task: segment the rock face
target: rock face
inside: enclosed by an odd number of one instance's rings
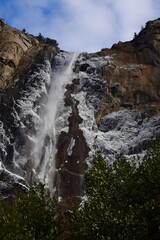
[[[100,56],[104,56],[108,55],[112,57],[108,63],[103,67],[101,75],[103,79],[108,80],[108,94],[111,96],[112,102],[111,104],[106,102],[109,111],[117,110],[121,107],[135,108],[140,109],[146,109],[151,108],[154,112],[154,110],[159,112],[160,107],[159,103],[160,97],[159,91],[160,91],[160,48],[160,19],[155,20],[147,22],[146,26],[132,41],[123,43],[114,44],[111,49],[102,49],[102,51],[98,53]],[[106,110],[102,110],[102,114],[106,114]]]
[[[0,39],[0,89],[3,90],[7,88],[11,85],[12,85],[14,81],[16,81],[20,74],[21,74],[25,71],[28,71],[32,64],[36,62],[38,58],[42,57],[42,60],[45,56],[49,58],[49,54],[52,55],[56,53],[56,49],[51,45],[45,43],[45,41],[38,41],[41,40],[39,37],[35,38],[35,37],[19,30],[13,28],[5,24],[1,20]]]
[[[51,69],[51,63],[52,59],[56,54],[58,50],[57,45],[51,41],[51,44],[46,43],[46,39],[43,39],[41,36],[35,37],[13,28],[5,24],[4,21],[0,20],[0,193],[7,197],[13,194],[21,189],[23,191],[31,180],[33,174],[32,165],[30,162],[30,155],[32,147],[31,141],[29,137],[36,129],[35,117],[41,109],[46,100],[45,96],[49,88],[50,75]],[[34,113],[35,118],[33,116]]]
[[[35,180],[39,179],[47,184],[52,193],[56,194],[64,207],[71,206],[73,200],[82,196],[82,187],[84,172],[91,160],[96,148],[100,149],[106,159],[112,162],[123,153],[129,159],[136,154],[143,156],[152,137],[160,134],[160,42],[160,19],[148,22],[143,30],[130,42],[114,44],[111,49],[103,49],[99,52],[93,54],[85,53],[76,54],[59,51],[54,40],[45,39],[41,36],[35,37],[7,26],[0,18],[0,138],[0,191],[4,196],[13,195],[21,189],[26,191],[27,186]]]
[[[79,129],[83,131],[83,135],[88,147],[89,147],[88,156],[94,154],[94,146],[101,150],[109,161],[112,161],[121,154],[125,154],[129,158],[135,154],[143,154],[148,145],[149,142],[152,137],[160,134],[159,98],[152,100],[140,103],[124,104],[121,103],[119,97],[112,92],[114,90],[109,87],[110,82],[114,76],[110,76],[109,80],[103,79],[102,76],[103,69],[111,68],[108,66],[108,62],[115,64],[111,55],[99,56],[99,54],[90,54],[82,53],[77,60],[75,67],[75,79],[68,89],[72,89],[72,93],[70,95],[78,110],[78,117],[82,120],[78,123],[77,112],[75,116],[74,110],[70,113],[69,124],[72,115],[72,119],[77,119]],[[114,88],[116,89],[121,85],[118,81],[114,84]],[[118,107],[112,104],[118,100]],[[68,91],[67,91],[65,96],[67,96]],[[79,158],[76,158],[79,162]]]

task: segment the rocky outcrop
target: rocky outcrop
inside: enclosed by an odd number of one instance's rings
[[[40,39],[38,36],[37,38],[31,35],[17,29],[11,27],[6,24],[1,20],[0,39],[0,89],[3,90],[14,84],[15,81],[25,73],[29,71],[30,67],[37,62],[45,58],[50,58],[55,55],[57,50],[57,46],[52,44],[46,44],[45,39]]]
[[[97,54],[100,56],[110,56],[110,58],[106,65],[104,65],[101,71],[101,77],[107,81],[108,87],[108,94],[110,102],[106,101],[101,104],[105,105],[105,109],[101,109],[102,113],[100,114],[104,115],[108,112],[120,109],[122,107],[126,107],[130,109],[134,108],[141,109],[146,109],[150,108],[154,112],[159,112],[160,108],[160,93],[159,95],[160,87],[160,51],[159,53],[160,45],[160,19],[153,21],[149,21],[144,29],[131,41],[122,43],[114,44],[111,49],[101,49],[103,50]]]
[[[76,85],[77,85],[76,81],[71,82],[73,83],[67,86],[64,100],[65,102],[65,106],[71,108],[71,113],[68,119],[69,124],[69,128],[67,133],[63,131],[60,132],[56,146],[57,150],[56,159],[56,168],[57,170],[55,182],[56,189],[56,193],[61,199],[61,204],[63,203],[65,207],[67,206],[71,206],[72,202],[76,198],[80,198],[83,192],[82,189],[83,177],[87,166],[85,160],[88,156],[89,148],[87,145],[86,140],[84,136],[82,131],[79,126],[83,121],[79,115],[78,105],[79,103],[72,95],[76,90]]]

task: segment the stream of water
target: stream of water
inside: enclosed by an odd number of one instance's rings
[[[36,174],[38,178],[44,182],[49,186],[50,190],[53,189],[53,185],[55,168],[55,163],[54,159],[56,151],[56,142],[55,121],[58,107],[60,102],[63,97],[66,84],[73,79],[73,72],[74,64],[78,56],[78,53],[71,53],[63,52],[56,56],[54,63],[54,68],[52,72],[51,83],[50,90],[48,96],[48,100],[46,105],[41,113],[40,117],[41,121],[39,128],[34,137],[34,142],[33,147],[31,153],[32,164],[33,168],[32,170],[33,174]]]

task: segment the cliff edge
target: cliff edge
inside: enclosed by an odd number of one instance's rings
[[[103,49],[97,54],[100,56],[108,56],[108,55],[112,57],[105,66],[103,66],[101,74],[102,79],[108,80],[108,95],[109,101],[104,101],[101,105],[106,105],[101,109],[104,116],[107,112],[105,111],[111,112],[119,109],[122,107],[131,108],[146,109],[150,108],[152,112],[156,111],[159,113],[160,109],[160,19],[155,20],[147,22],[145,28],[142,29],[139,34],[135,34],[134,39],[128,42],[120,42],[113,45],[111,49]]]
[[[57,42],[48,38],[45,38],[40,34],[36,37],[25,32],[25,30],[22,31],[9,26],[5,23],[3,19],[0,19],[0,90],[4,90],[13,85],[16,80],[29,71],[33,64],[35,64],[45,59],[45,58],[50,60],[58,51]]]

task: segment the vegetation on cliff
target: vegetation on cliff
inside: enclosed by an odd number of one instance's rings
[[[53,46],[58,50],[59,50],[58,46],[58,42],[54,39],[51,39],[47,37],[46,39],[40,32],[39,35],[35,37],[39,42],[43,44],[47,44]]]
[[[85,197],[85,201],[80,203],[76,209],[67,213],[60,212],[57,201],[49,196],[43,185],[32,186],[28,195],[18,197],[16,201],[13,205],[9,205],[2,200],[0,202],[0,239],[4,240],[25,239],[29,240],[38,239],[48,240],[57,239],[87,239],[114,240],[145,239],[156,240],[160,239],[160,148],[160,140],[158,139],[152,143],[143,160],[135,159],[132,161],[127,161],[124,156],[112,164],[106,163],[103,158],[100,152],[97,152],[93,160],[91,168],[86,172],[84,181]]]

